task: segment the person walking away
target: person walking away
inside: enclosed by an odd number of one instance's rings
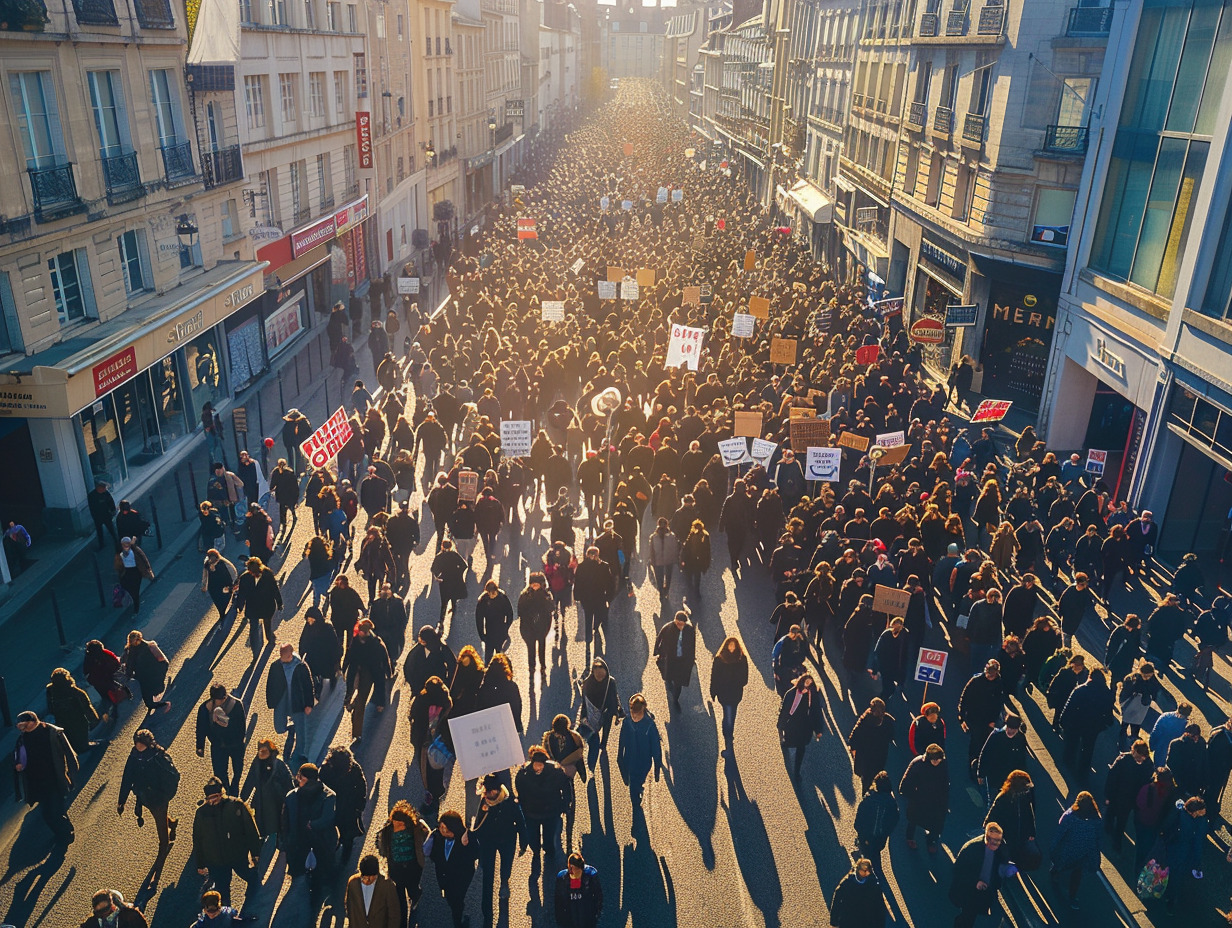
[[[962,730],[969,734],[968,757],[968,772],[972,779],[977,779],[976,762],[1001,713],[1004,696],[1003,684],[1000,678],[1000,663],[994,659],[987,662],[982,673],[975,674],[964,686],[958,702],[958,717]]]
[[[251,799],[251,805],[262,842],[273,840],[276,846],[286,796],[295,785],[290,769],[280,756],[280,747],[274,739],[266,738],[257,742],[256,754],[251,763],[240,796],[246,800]]]
[[[378,596],[370,602],[369,616],[373,625],[373,632],[385,645],[391,664],[399,658],[405,645],[406,628],[409,618],[405,600],[395,596],[392,584],[388,581],[383,581],[380,587]]]
[[[456,616],[457,602],[469,596],[466,575],[469,568],[465,559],[453,550],[453,543],[447,538],[440,542],[440,549],[433,560],[430,570],[438,585],[440,600],[440,616],[437,630],[443,633],[446,612],[450,611]]]
[[[739,639],[729,635],[714,656],[710,676],[710,697],[722,707],[722,732],[725,746],[720,755],[727,759],[733,759],[735,723],[738,707],[748,682],[749,666],[747,655]]]
[[[1145,741],[1139,740],[1133,743],[1128,751],[1120,753],[1110,765],[1104,784],[1104,827],[1111,840],[1112,848],[1117,852],[1121,851],[1123,838],[1129,819],[1134,810],[1138,794],[1150,781],[1152,777],[1149,746]]]
[[[342,647],[332,623],[324,617],[318,607],[310,606],[305,612],[305,624],[299,639],[298,652],[309,669],[314,690],[318,694],[322,693],[325,681],[329,680],[333,687],[337,685],[342,655]]]
[[[87,693],[78,686],[66,668],[57,668],[51,674],[50,681],[45,687],[48,714],[54,718],[57,724],[63,731],[74,751],[79,755],[92,746],[88,733],[100,723],[100,717]]]
[[[914,837],[917,827],[922,828],[925,833],[927,852],[932,855],[938,852],[939,837],[947,817],[950,780],[945,753],[940,744],[930,743],[921,755],[914,757],[907,767],[899,786],[900,794],[906,801],[906,845],[914,851],[918,846]]]
[[[172,708],[170,700],[159,700],[157,697],[164,692],[169,664],[168,660],[155,641],[145,639],[140,631],[134,630],[129,633],[122,661],[125,674],[129,677],[137,680],[148,714],[160,709],[168,713]]]
[[[1060,719],[1065,741],[1064,757],[1067,763],[1077,767],[1079,779],[1085,779],[1089,773],[1096,740],[1099,733],[1115,724],[1113,692],[1108,687],[1106,670],[1097,666],[1090,673],[1088,679],[1073,690],[1060,714]]]
[[[1100,866],[1103,828],[1097,805],[1091,793],[1084,790],[1078,794],[1072,806],[1063,813],[1052,839],[1049,875],[1054,887],[1060,889],[1064,878],[1068,873],[1068,904],[1073,911],[1080,908],[1077,897],[1084,874],[1098,872]]]
[[[536,571],[529,574],[527,586],[519,595],[517,610],[520,632],[526,644],[529,676],[533,687],[537,657],[542,676],[546,683],[549,670],[546,658],[546,639],[553,626],[555,606],[543,572]]]
[[[672,621],[664,625],[657,636],[653,651],[659,671],[666,685],[668,693],[677,712],[682,711],[680,700],[682,688],[689,685],[696,660],[696,628],[690,621],[686,612],[678,610]]]
[[[246,571],[239,577],[238,590],[241,606],[236,609],[249,621],[251,638],[254,655],[259,653],[263,645],[272,645],[274,640],[272,632],[274,615],[283,609],[284,605],[280,586],[273,571],[258,557],[250,557],[246,562]],[[260,636],[264,631],[264,643]]]
[[[313,430],[310,420],[297,409],[293,407],[284,416],[281,437],[286,457],[293,475],[303,475],[307,462],[301,467],[299,458],[301,444],[313,434]],[[332,313],[329,321],[333,321]],[[284,462],[280,460],[280,465]]]
[[[380,874],[380,860],[375,854],[367,854],[360,860],[358,872],[348,878],[344,896],[344,903],[348,928],[404,928],[405,921],[399,921],[400,908],[395,887],[392,880]]]
[[[960,910],[954,920],[954,928],[973,928],[979,916],[989,914],[1004,880],[1017,875],[1018,869],[1011,861],[1004,845],[1002,828],[996,822],[989,822],[984,829],[984,833],[966,842],[956,855],[948,894],[951,903]]]
[[[343,671],[346,687],[344,706],[351,714],[352,744],[359,742],[363,735],[365,710],[370,695],[379,714],[384,711],[388,684],[393,675],[393,667],[385,644],[375,633],[372,619],[364,618],[357,625],[357,634],[346,651],[343,661]]]
[[[479,841],[473,838],[466,828],[462,815],[453,809],[441,813],[436,831],[427,839],[424,846],[425,854],[433,862],[439,887],[451,912],[454,928],[462,928],[467,923],[464,914],[466,894],[473,879],[479,855]]]
[[[68,796],[74,785],[79,769],[78,759],[62,728],[40,720],[36,713],[27,710],[17,714],[16,725],[19,733],[13,754],[16,794],[29,806],[38,806],[41,817],[58,842],[67,845],[75,840],[74,828],[67,814]]]
[[[119,546],[119,539],[114,522],[117,511],[116,502],[109,490],[106,482],[100,479],[95,482],[94,490],[88,494],[88,507],[97,535],[99,552],[104,550],[104,528],[110,533],[114,545]]]
[[[197,709],[195,729],[197,757],[204,757],[206,741],[210,742],[210,758],[213,775],[229,786],[229,792],[238,795],[240,778],[243,771],[247,716],[246,709],[242,701],[228,693],[225,685],[217,681],[210,683],[208,698]],[[233,772],[229,775],[229,766]]]
[[[386,822],[377,833],[376,846],[378,854],[386,860],[388,873],[394,885],[401,915],[398,928],[404,928],[413,922],[422,892],[421,880],[426,861],[424,845],[431,832],[412,805],[405,800],[398,800],[390,811]]]
[[[858,804],[854,825],[856,836],[856,849],[852,857],[871,859],[875,871],[880,869],[881,854],[900,817],[897,800],[893,797],[890,776],[884,771],[879,771],[873,779],[871,786]]]
[[[297,507],[300,501],[299,479],[295,471],[288,463],[287,458],[280,458],[276,466],[271,472],[269,480],[270,491],[279,509],[279,534],[289,539],[297,521]]]
[[[819,740],[824,729],[821,698],[812,675],[806,672],[799,676],[792,687],[783,695],[779,711],[777,725],[785,765],[789,765],[795,785],[799,788],[801,781],[801,771],[805,752],[810,740]],[[794,763],[789,755],[794,752]]]
[[[131,792],[136,801],[135,816],[139,828],[144,824],[143,809],[149,812],[154,822],[159,844],[159,856],[164,858],[175,840],[178,820],[168,814],[169,804],[179,790],[180,774],[166,750],[158,744],[152,732],[143,728],[134,734],[133,747],[126,762],[121,779],[117,810],[122,816]]]
[[[566,868],[557,874],[554,895],[554,911],[556,924],[562,928],[597,928],[603,915],[603,891],[597,869],[587,864],[581,853],[571,853],[568,859]]]
[[[1207,841],[1209,830],[1205,802],[1199,797],[1191,797],[1183,802],[1178,800],[1171,814],[1171,820],[1163,831],[1164,855],[1171,872],[1164,898],[1168,913],[1173,914],[1178,896],[1190,900],[1194,893],[1193,882],[1203,879],[1202,853]]]
[[[286,734],[285,750],[289,759],[294,757],[292,746],[298,744],[302,752],[307,750],[307,717],[311,713],[317,698],[309,668],[296,653],[292,644],[286,642],[279,647],[279,658],[271,663],[266,680],[266,707],[274,711],[274,729],[279,734]]]
[[[471,834],[479,841],[480,865],[483,871],[482,909],[486,924],[492,924],[492,897],[495,881],[498,853],[500,857],[500,899],[506,900],[511,896],[509,883],[515,854],[520,846],[523,854],[528,844],[527,825],[520,805],[504,784],[500,775],[488,774],[483,779],[480,805],[471,828]]]
[[[279,842],[284,851],[288,873],[292,878],[309,875],[310,904],[315,911],[322,890],[329,885],[337,852],[336,796],[332,790],[320,781],[319,768],[313,763],[303,763],[296,772],[296,787],[289,792],[284,807]]]
[[[886,712],[885,702],[878,696],[871,700],[868,708],[858,717],[847,739],[848,747],[852,755],[853,773],[861,779],[861,793],[867,793],[872,786],[874,778],[885,769],[890,745],[894,739],[895,718]]]
[[[654,715],[648,711],[646,699],[640,692],[630,698],[628,716],[621,728],[617,757],[617,764],[623,781],[628,788],[635,813],[639,810],[646,779],[653,767],[656,783],[660,779],[663,767],[661,741]]]
[[[131,598],[133,606],[133,617],[138,617],[140,610],[142,579],[154,580],[155,575],[145,551],[137,545],[135,538],[125,536],[120,539],[120,548],[114,558],[114,567],[120,586]]]
[[[219,894],[223,905],[231,905],[230,891],[233,876],[238,874],[251,889],[255,880],[259,886],[260,876],[252,861],[260,852],[261,840],[252,811],[242,800],[227,796],[224,786],[218,778],[212,776],[204,785],[204,802],[198,807],[193,824],[193,860],[198,874],[207,880]]]
[[[349,858],[355,839],[364,833],[363,814],[368,802],[368,781],[361,766],[347,747],[333,746],[318,771],[320,782],[334,793],[335,823],[341,847],[341,861],[345,863]]]
[[[871,861],[860,857],[835,888],[831,901],[829,918],[832,928],[885,928],[887,913],[883,892]]]

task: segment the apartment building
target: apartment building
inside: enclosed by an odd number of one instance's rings
[[[494,112],[489,113],[484,77],[485,63],[482,49],[486,31],[480,10],[480,0],[457,0],[453,16],[455,59],[455,88],[458,105],[458,124],[457,141],[464,168],[463,199],[460,222],[467,222],[481,211],[491,198],[491,165],[496,124]]]
[[[452,19],[455,5],[453,0],[417,0],[411,6],[414,56],[413,69],[419,79],[414,90],[416,101],[417,134],[426,170],[427,217],[430,224],[427,231],[437,250],[438,257],[444,257],[452,245],[463,202],[462,166],[458,159],[458,123],[454,108],[455,68]]]
[[[667,25],[673,9],[660,7],[656,1],[650,5],[603,7],[601,23],[601,65],[609,80],[630,77],[662,79],[665,66],[664,62]]]
[[[481,15],[485,26],[483,47],[486,108],[497,124],[493,134],[489,175],[484,182],[484,200],[490,200],[503,189],[512,170],[521,161],[526,126],[526,100],[522,97],[519,13],[518,0],[480,0]]]

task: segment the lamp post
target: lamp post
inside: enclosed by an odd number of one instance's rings
[[[623,396],[620,390],[613,386],[607,388],[592,398],[591,403],[592,412],[597,416],[607,415],[604,451],[605,459],[605,469],[607,474],[604,513],[610,511],[610,504],[613,488],[613,477],[611,457],[611,438],[614,425],[615,413],[623,401]]]
[[[496,118],[494,110],[489,110],[488,125],[490,137],[491,177],[492,179],[490,200],[495,197],[495,192],[498,188],[497,168],[495,158],[495,146],[496,142],[495,137],[497,126]]]
[[[870,464],[869,493],[872,494],[874,486],[874,479],[876,467],[879,460],[884,456],[886,452],[885,448],[877,446],[873,448],[868,452],[868,456]]]

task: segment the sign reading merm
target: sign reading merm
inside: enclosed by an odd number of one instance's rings
[[[334,414],[300,445],[300,450],[309,466],[315,469],[324,467],[340,452],[352,435],[351,427],[343,407],[339,407]]]
[[[920,648],[915,671],[914,680],[917,682],[936,685],[943,685],[948,658],[948,651]]]
[[[1104,474],[1108,452],[1104,450],[1097,450],[1089,449],[1085,467],[1086,472],[1102,476]]]
[[[397,280],[397,291],[399,295],[417,295],[420,291],[420,279],[417,277],[399,277]]]
[[[1012,401],[986,399],[981,401],[969,420],[973,423],[982,422],[991,422],[1003,420],[1012,405]]]
[[[911,592],[882,584],[876,584],[874,593],[873,610],[895,616],[906,616],[911,597]]]
[[[745,437],[732,437],[734,438],[719,440],[718,447],[724,466],[735,466],[751,460],[748,451],[747,443]]]
[[[531,420],[501,420],[500,425],[500,435],[501,455],[507,457],[525,457],[530,455],[533,438]]]
[[[962,304],[960,305],[948,305],[945,309],[945,327],[963,327],[975,325],[978,312],[978,304]]]
[[[542,303],[541,308],[541,321],[548,322],[560,322],[564,321],[564,301],[553,301],[549,300]]]

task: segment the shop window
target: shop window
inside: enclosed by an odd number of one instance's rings
[[[51,283],[59,320],[62,325],[94,316],[92,290],[89,285],[89,268],[84,248],[62,253],[48,261]]]
[[[1197,395],[1179,385],[1173,392],[1172,398],[1169,410],[1169,414],[1174,423],[1183,427],[1187,430],[1192,420],[1197,399]]]
[[[1219,409],[1200,397],[1196,404],[1191,425],[1191,432],[1201,435],[1209,441],[1213,441],[1218,424],[1219,416]]]
[[[150,378],[148,372],[139,375],[117,388],[112,392],[124,457],[130,471],[149,463],[162,455],[164,448],[159,429],[156,410],[150,390]]]
[[[190,421],[194,428],[199,420],[201,407],[208,401],[216,406],[226,397],[226,385],[216,332],[212,330],[187,343],[184,348],[185,381],[188,385]]]
[[[1031,236],[1033,242],[1061,247],[1067,247],[1077,191],[1051,188],[1039,188],[1037,198]]]
[[[0,272],[0,354],[24,351],[24,346],[9,277],[8,272]]]
[[[87,485],[91,487],[100,479],[111,485],[119,484],[127,480],[127,470],[114,403],[111,395],[107,395],[80,413],[82,433],[82,448],[86,471],[85,476]]]

